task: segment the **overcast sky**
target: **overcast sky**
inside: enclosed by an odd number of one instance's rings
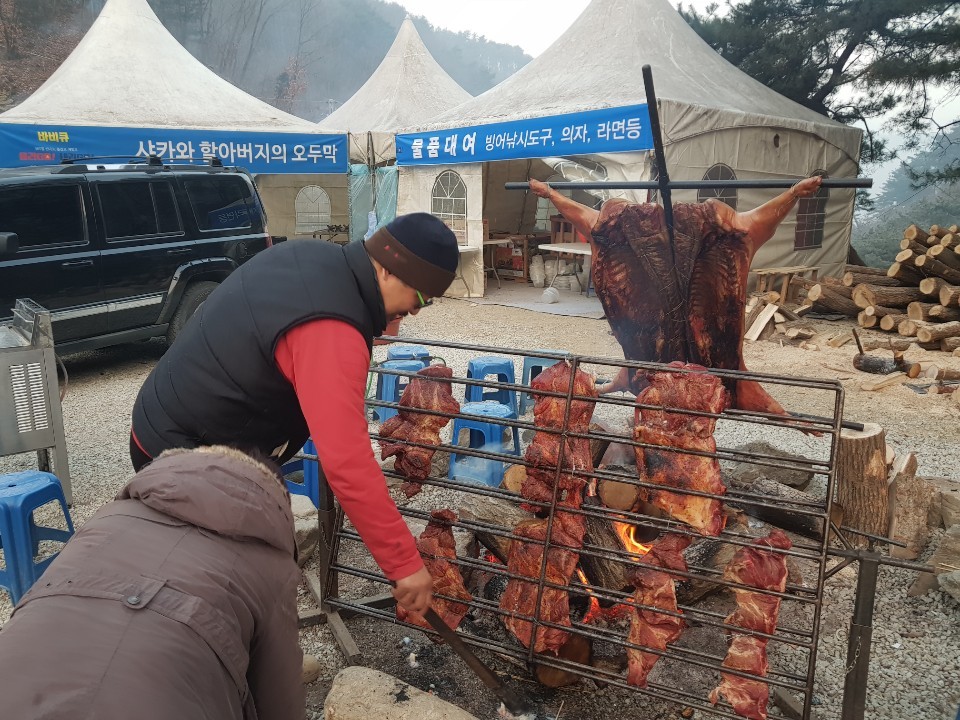
[[[576,19],[589,3],[589,0],[393,0],[414,15],[422,15],[435,26],[454,31],[470,31],[494,41],[520,46],[528,54],[535,57],[548,48]],[[683,6],[704,9],[712,0],[684,0]],[[670,0],[671,4],[677,7],[677,0]]]

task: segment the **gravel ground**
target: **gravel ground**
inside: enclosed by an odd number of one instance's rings
[[[940,591],[912,599],[904,594],[914,575],[906,570],[881,569],[875,616],[874,648],[868,692],[867,718],[952,720],[960,697],[960,615],[957,602]],[[140,384],[166,347],[159,340],[66,357],[70,379],[64,414],[75,500],[73,519],[79,526],[116,493],[130,475],[127,453],[129,412]],[[761,341],[745,346],[745,362],[752,371],[841,381],[845,394],[845,418],[879,422],[886,430],[887,443],[898,452],[916,452],[922,474],[960,479],[960,457],[952,432],[960,413],[949,395],[921,395],[902,385],[866,393],[859,386],[872,378],[852,369],[853,344],[813,351]],[[418,316],[403,321],[402,336],[523,349],[552,348],[590,356],[619,358],[619,349],[605,321],[548,315],[524,310],[445,299]],[[484,719],[495,715],[489,694],[450,656],[448,648],[432,646],[422,635],[412,633],[421,668],[409,668],[405,629],[366,618],[348,622],[370,666],[395,674],[427,690],[432,682],[437,693]],[[672,717],[677,709],[613,687],[598,690],[589,682],[561,691],[547,691],[529,682],[525,671],[489,657],[485,659],[515,678],[509,681],[531,695],[548,715],[565,717],[601,718],[627,712],[636,717]],[[815,698],[821,718],[839,718],[846,649],[846,631],[852,609],[855,571],[847,567],[827,584],[820,639]],[[793,431],[773,431],[720,422],[717,433],[718,444],[731,447],[760,438],[790,452],[816,458],[822,451],[822,442]],[[321,717],[324,693],[343,662],[326,626],[303,630],[301,646],[321,659],[322,679],[310,686],[308,717]],[[829,394],[817,396],[803,388],[767,385],[769,391],[792,410],[829,414]],[[430,494],[413,499],[417,507],[456,506],[456,493]],[[33,467],[31,455],[0,459],[0,471],[6,472]],[[443,350],[444,358],[462,377],[469,352]],[[352,578],[344,583],[344,596],[379,589]],[[931,359],[960,368],[959,360],[916,350],[908,359]],[[0,622],[12,612],[5,593],[0,593]],[[835,333],[850,326],[842,323],[820,323],[823,329]],[[616,422],[623,418],[614,410],[606,420]],[[383,359],[386,349],[377,347],[374,359]],[[591,368],[603,376],[610,376],[606,368]],[[302,608],[310,604],[301,588]]]

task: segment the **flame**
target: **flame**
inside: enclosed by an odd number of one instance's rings
[[[585,614],[581,622],[585,624],[588,624],[601,614],[601,608],[598,600],[593,591],[586,587],[589,583],[587,578],[582,569],[577,568],[577,574],[580,581],[584,586],[584,589],[590,597],[590,602],[588,610]]]
[[[614,530],[620,539],[624,549],[632,555],[634,559],[638,560],[649,552],[652,546],[640,543],[635,540],[635,535],[637,530],[637,526],[632,524],[616,521],[612,521],[612,525]]]

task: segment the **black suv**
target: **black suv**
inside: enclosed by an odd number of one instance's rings
[[[57,350],[70,352],[161,336],[172,342],[184,324],[220,281],[246,260],[272,244],[265,226],[265,213],[252,180],[245,170],[214,165],[164,165],[155,157],[145,162],[117,165],[94,164],[90,159],[69,164],[0,170],[0,320],[10,317],[16,298],[31,298],[51,311]]]

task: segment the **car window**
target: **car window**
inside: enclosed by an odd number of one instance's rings
[[[60,246],[82,244],[86,242],[85,224],[80,186],[75,184],[63,185],[30,185],[19,187],[0,187],[0,231],[17,233],[20,251]]]
[[[217,175],[206,177],[184,177],[183,182],[199,228],[203,230],[214,230],[248,228],[254,223],[260,224],[259,215],[248,183],[242,177]]]
[[[98,183],[97,188],[104,220],[105,234],[108,240],[178,233],[182,231],[170,183],[164,182],[115,182],[113,183]]]

